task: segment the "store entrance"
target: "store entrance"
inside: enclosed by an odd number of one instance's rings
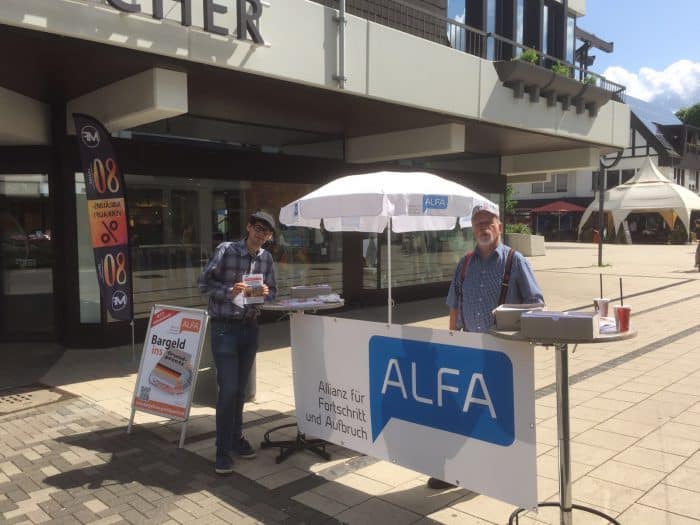
[[[28,339],[51,339],[55,337],[55,315],[53,289],[54,245],[49,202],[49,184],[47,174],[0,174],[0,341],[22,341]]]

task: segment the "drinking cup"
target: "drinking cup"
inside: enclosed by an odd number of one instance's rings
[[[617,331],[620,332],[627,332],[630,328],[631,306],[621,306],[619,305],[614,307],[614,313]]]
[[[610,299],[606,298],[596,298],[592,301],[594,302],[594,307],[595,311],[599,312],[600,317],[608,317],[609,313],[609,305]]]

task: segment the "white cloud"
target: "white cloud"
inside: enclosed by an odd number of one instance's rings
[[[683,59],[670,65],[662,71],[657,71],[651,68],[641,68],[638,73],[632,73],[619,66],[609,67],[602,75],[614,82],[626,86],[626,93],[633,97],[663,105],[673,110],[679,109],[700,102],[700,63]]]

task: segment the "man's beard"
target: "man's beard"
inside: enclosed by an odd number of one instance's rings
[[[477,245],[484,247],[488,247],[494,244],[496,240],[496,238],[490,230],[487,234],[479,235],[477,238]]]

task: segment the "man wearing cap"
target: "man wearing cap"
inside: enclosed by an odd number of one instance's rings
[[[248,220],[245,238],[235,242],[224,242],[218,245],[212,258],[205,268],[199,280],[200,291],[208,295],[208,310],[211,320],[211,338],[212,352],[217,371],[218,396],[216,408],[216,452],[215,473],[227,476],[233,472],[232,453],[249,460],[257,456],[255,451],[242,435],[242,417],[246,388],[258,346],[258,324],[259,306],[244,303],[246,287],[243,277],[248,274],[263,274],[262,293],[266,300],[273,300],[276,294],[275,272],[272,255],[261,246],[271,239],[275,228],[275,222],[271,215],[261,210],[252,214]]]
[[[544,303],[543,295],[538,285],[533,272],[525,257],[500,242],[503,227],[498,215],[498,209],[488,205],[476,205],[472,211],[472,225],[476,246],[474,251],[464,256],[458,263],[448,294],[446,302],[449,308],[449,329],[476,332],[487,332],[494,323],[493,311],[501,302],[511,304],[536,303]],[[436,478],[429,478],[428,487],[436,489],[448,488],[454,486]],[[505,287],[506,291],[503,296],[501,289]]]

